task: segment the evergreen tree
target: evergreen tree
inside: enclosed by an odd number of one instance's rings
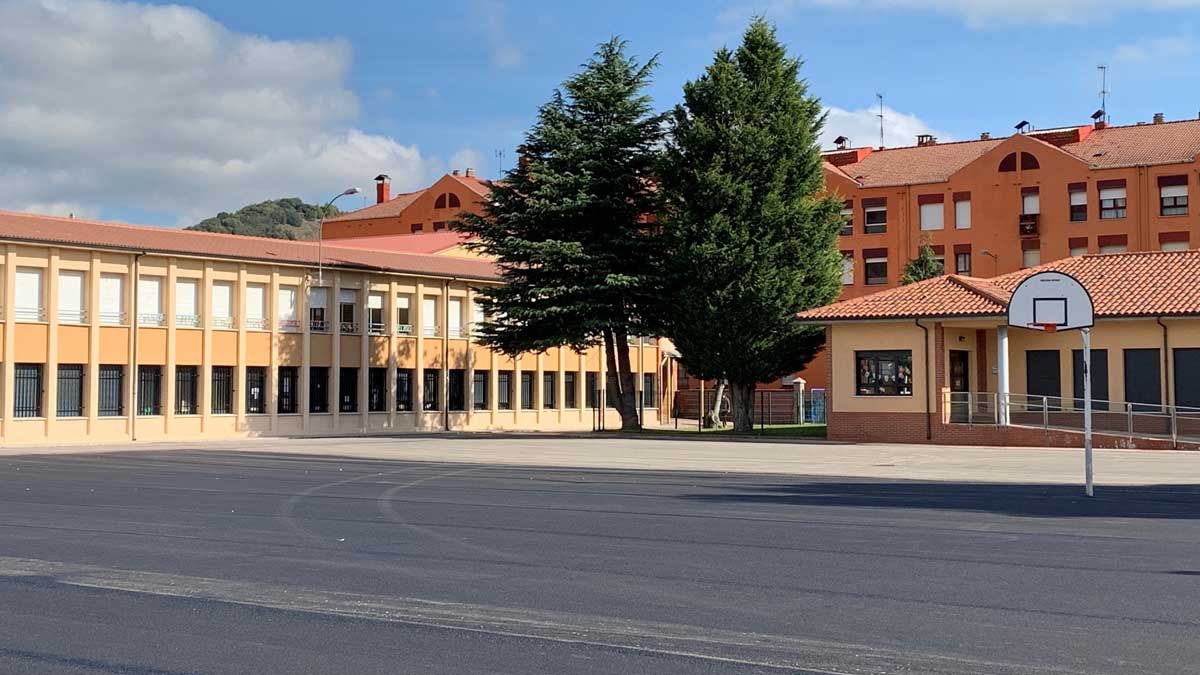
[[[664,313],[670,316],[667,333],[679,348],[685,368],[695,376],[729,381],[735,430],[748,432],[752,427],[754,387],[758,384],[803,368],[823,346],[823,332],[794,323],[794,313],[835,300],[841,288],[837,235],[842,223],[840,198],[825,194],[823,166],[817,138],[825,120],[818,100],[807,93],[806,83],[798,78],[800,60],[789,58],[770,24],[758,18],[748,28],[736,53],[721,48],[702,77],[684,86],[684,102],[675,109],[661,173],[670,288]]]
[[[317,239],[322,219],[340,214],[337,206],[324,206],[308,204],[297,198],[284,198],[248,205],[233,213],[222,212],[185,229],[222,233],[288,239]]]
[[[498,260],[504,284],[479,290],[488,319],[481,328],[482,343],[509,355],[564,346],[580,350],[602,343],[606,349],[608,394],[621,416],[623,429],[639,427],[635,382],[628,347],[629,336],[658,334],[650,302],[659,296],[655,273],[660,247],[658,229],[645,217],[656,204],[650,182],[663,132],[663,116],[654,114],[645,91],[656,60],[642,64],[626,54],[626,44],[615,38],[608,42],[539,109],[538,117],[519,149],[519,165],[493,186],[482,215],[465,214],[454,227],[479,237],[473,248]]]
[[[940,276],[944,274],[944,263],[936,258],[928,236],[922,238],[917,258],[910,260],[905,267],[902,277],[902,284],[905,285]]]

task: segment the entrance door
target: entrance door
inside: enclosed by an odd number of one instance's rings
[[[951,421],[961,423],[970,422],[970,412],[968,396],[970,389],[969,360],[969,352],[964,350],[949,350],[949,384],[951,392]]]

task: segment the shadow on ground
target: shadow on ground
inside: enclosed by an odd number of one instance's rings
[[[1023,517],[1048,518],[1107,518],[1200,519],[1200,485],[1124,486],[1097,486],[1094,498],[1084,497],[1082,487],[1065,485],[958,483],[950,482],[855,482],[815,480],[811,482],[770,485],[739,485],[727,491],[681,495],[681,499],[720,504],[740,503],[766,505],[872,507],[895,509],[899,508],[993,513]]]

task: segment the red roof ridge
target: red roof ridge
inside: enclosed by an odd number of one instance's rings
[[[1011,295],[1005,297],[1004,292],[989,281],[984,279],[955,274],[947,275],[949,280],[1005,308],[1007,308]]]
[[[208,231],[165,226],[139,225],[116,221],[38,214],[37,213],[0,209],[0,216],[11,216],[43,220],[52,220],[65,223],[72,223],[123,228],[142,231],[160,231],[178,233],[187,236],[201,236],[221,238],[230,237],[244,239],[276,242],[285,241],[296,244],[317,245],[317,240],[293,239]],[[326,248],[331,245],[325,244]]]
[[[1200,123],[1200,119],[1196,118],[1184,118],[1176,120],[1165,120],[1159,123],[1147,122],[1144,121],[1120,125],[1107,125],[1103,128],[1094,130],[1093,133],[1099,133],[1107,130],[1133,128],[1150,127],[1188,123]]]

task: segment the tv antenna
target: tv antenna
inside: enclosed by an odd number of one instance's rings
[[[1107,96],[1110,92],[1107,88],[1107,64],[1101,64],[1097,66],[1101,76],[1101,88],[1099,93],[1100,99],[1100,110],[1105,112],[1104,118],[1107,122],[1106,103]]]
[[[504,163],[505,159],[505,151],[502,149],[497,149],[493,152],[498,164],[498,171],[496,175],[499,177],[503,177],[505,167]]]
[[[876,98],[878,99],[879,107],[879,112],[876,116],[879,118],[880,132],[880,140],[879,147],[884,149],[884,96],[880,93],[876,93]]]

